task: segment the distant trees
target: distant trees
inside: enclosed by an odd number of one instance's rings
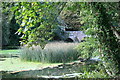
[[[62,11],[60,15],[61,18],[63,19],[67,26],[66,27],[65,26],[66,30],[70,30],[73,31],[71,30],[75,31],[79,30],[78,31],[82,28],[79,27],[83,25],[80,23],[81,19],[79,13],[80,15],[80,9],[77,9],[80,7],[79,4],[75,3],[67,3],[63,10]],[[70,7],[73,6],[75,7]],[[72,11],[71,12],[71,10],[72,10]]]
[[[12,3],[2,2],[2,6],[1,4],[2,10],[2,27],[1,25],[2,29],[2,44],[4,49],[5,47],[3,46],[18,46],[19,44],[19,36],[14,34],[16,33],[15,32],[18,30],[19,26],[16,22],[14,14],[15,13],[10,11],[11,7],[13,7],[13,4],[15,3]]]

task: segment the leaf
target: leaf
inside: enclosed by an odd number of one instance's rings
[[[16,6],[13,7],[9,10],[14,11],[18,9],[18,7]]]
[[[25,22],[22,22],[21,26],[25,26]]]
[[[20,14],[20,12],[16,11],[15,14],[17,16],[21,15]]]
[[[20,28],[19,27],[18,32],[22,32],[22,30],[24,29]]]

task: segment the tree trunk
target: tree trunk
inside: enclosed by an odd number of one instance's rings
[[[99,38],[99,40],[101,44],[103,49],[104,49],[102,54],[105,56],[102,58],[106,58],[105,61],[107,64],[105,64],[106,68],[108,69],[105,69],[109,71],[107,72],[111,75],[115,75],[120,74],[120,42],[119,44],[118,40],[115,35],[112,28],[111,29],[112,24],[110,23],[110,19],[113,19],[109,17],[112,17],[110,16],[109,15],[106,11],[107,11],[105,7],[104,6],[103,7],[104,3],[101,3],[97,4],[96,10],[97,9],[99,9],[100,16],[99,17],[98,23],[100,26],[99,25],[99,30],[101,31],[98,36]]]

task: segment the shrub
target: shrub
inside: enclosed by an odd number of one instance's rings
[[[89,65],[84,65],[83,69],[82,67],[83,71],[82,74],[81,74],[77,77],[84,78],[110,78],[110,76],[106,73],[105,68],[104,69],[102,65],[102,67],[98,64],[91,64]]]
[[[92,57],[95,57],[100,55],[98,45],[99,45],[96,41],[96,39],[92,37],[87,37],[89,38],[86,38],[84,42],[82,42],[78,45],[77,45],[75,49],[79,52],[80,56],[84,58],[89,59]]]
[[[111,76],[109,76],[103,72],[101,71],[97,72],[99,71],[86,72],[85,70],[84,74],[83,74],[78,77],[83,78],[109,78]]]
[[[21,58],[23,60],[31,61],[44,62],[54,63],[63,62],[69,62],[77,59],[79,55],[78,54],[77,50],[74,49],[77,44],[78,43],[71,43],[57,42],[50,42],[52,43],[48,43],[43,50],[42,50],[40,46],[33,46],[30,48],[25,47],[22,49]]]

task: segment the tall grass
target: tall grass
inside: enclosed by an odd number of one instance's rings
[[[34,46],[31,48],[23,47],[21,55],[21,58],[22,60],[31,61],[43,62],[54,63],[69,62],[77,59],[79,55],[78,54],[77,50],[73,49],[76,47],[77,43],[71,43],[57,42],[50,42],[52,43],[48,43],[43,50],[42,50],[40,46]]]

